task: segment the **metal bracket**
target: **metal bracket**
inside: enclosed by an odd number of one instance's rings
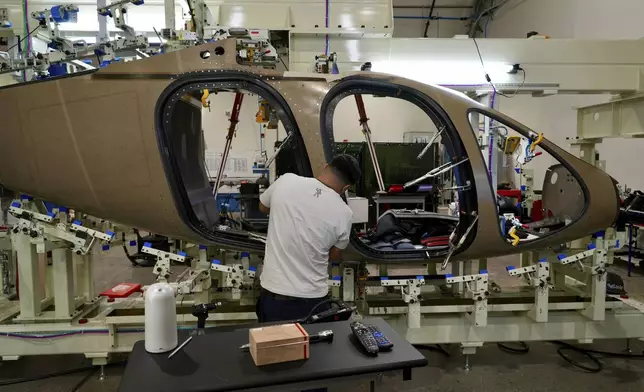
[[[334,276],[332,279],[328,279],[327,282],[328,286],[331,287],[340,287],[341,285],[341,281],[342,277],[338,276]]]
[[[421,288],[425,283],[424,276],[419,275],[414,279],[390,279],[387,277],[381,277],[381,286],[385,287],[390,286],[397,286],[401,287],[401,294],[404,301],[408,306],[408,315],[407,320],[409,328],[421,328],[421,309],[420,305],[421,293]]]
[[[156,275],[159,282],[167,282],[170,275],[170,260],[181,262],[185,262],[186,256],[186,252],[179,251],[177,254],[160,250],[158,249],[152,248],[151,243],[145,242],[141,250],[144,254],[145,253],[157,256],[157,261],[153,269],[153,273]]]
[[[445,275],[445,279],[447,284],[460,283],[464,283],[469,293],[471,294],[474,301],[474,311],[470,314],[465,314],[475,326],[487,326],[487,316],[488,306],[487,299],[489,295],[489,276],[487,270],[481,270],[479,274],[456,276],[449,274]]]
[[[211,269],[217,271],[224,273],[225,275],[224,288],[241,289],[244,283],[244,277],[253,279],[256,275],[256,267],[249,267],[245,270],[242,264],[233,264],[227,265],[221,264],[221,260],[214,259],[211,263]]]
[[[506,269],[510,276],[524,276],[529,283],[535,290],[535,301],[534,308],[528,312],[528,316],[537,322],[548,322],[548,301],[551,278],[550,273],[549,264],[546,259],[540,259],[536,264],[520,268],[516,268],[512,266],[507,266]]]

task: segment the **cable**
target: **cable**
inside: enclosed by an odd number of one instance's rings
[[[287,65],[285,63],[282,57],[283,56],[279,56],[278,54],[278,56],[280,60],[284,66],[287,72],[288,70],[289,72],[289,69]]]
[[[74,369],[56,372],[51,373],[47,374],[12,380],[8,381],[0,382],[0,387],[19,384],[47,379],[66,375],[73,374],[81,372],[88,372],[91,370],[95,370],[95,366],[93,365]],[[127,363],[127,361],[122,361],[120,362],[116,362],[104,366],[118,366],[123,365]]]
[[[39,24],[37,27],[32,30],[24,37],[20,39],[19,39],[18,43],[17,43],[5,51],[8,52],[19,45],[20,45],[20,43],[26,39],[28,39],[37,29],[41,27]]]
[[[527,343],[522,341],[519,341],[515,342],[509,342],[509,343],[518,345],[520,347],[513,347],[509,344],[498,342],[497,345],[502,351],[513,354],[527,354],[530,350],[530,349]]]
[[[438,344],[434,346],[426,345],[413,345],[414,348],[418,349],[422,349],[443,354],[447,357],[451,357],[451,355],[440,345]]]
[[[84,377],[69,391],[71,392],[76,392],[88,381],[91,376],[95,373],[96,369],[95,368],[91,370],[90,370],[85,377]]]
[[[513,98],[517,95],[519,90],[524,86],[526,79],[526,73],[524,69],[519,67],[516,71],[521,71],[523,74],[523,79],[521,83],[512,94],[513,95],[508,95],[501,92],[497,90],[491,79],[489,75],[485,70],[485,66],[480,50],[478,43],[474,37],[472,39],[475,45],[479,59],[485,73],[485,77],[486,81],[490,84],[493,89],[494,93],[502,96],[508,98]]]
[[[477,18],[473,23],[470,29],[469,36],[473,37],[476,31],[476,27],[477,27],[479,22],[484,15],[499,8],[509,1],[510,0],[504,0],[500,3],[495,5],[493,5],[480,13]]]
[[[582,349],[564,342],[556,341],[555,343],[561,345],[557,350],[557,352],[563,359],[571,364],[576,367],[590,373],[600,373],[603,369],[603,364],[588,350]],[[573,351],[582,354],[595,364],[595,367],[588,366],[575,361],[568,356],[564,354],[565,350]]]

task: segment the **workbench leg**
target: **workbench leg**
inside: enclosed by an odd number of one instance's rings
[[[54,288],[55,314],[57,318],[71,317],[75,311],[75,290],[73,278],[73,263],[70,249],[66,248],[60,248],[52,250],[52,265]]]
[[[24,234],[16,234],[12,236],[12,244],[17,253],[17,263],[19,278],[20,318],[33,318],[41,313],[41,302],[43,298],[44,290],[41,279],[37,253],[35,247],[31,244],[29,236]]]

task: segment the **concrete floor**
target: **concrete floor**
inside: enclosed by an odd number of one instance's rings
[[[412,381],[385,380],[379,391],[496,391],[560,391],[571,392],[606,391],[618,388],[621,392],[634,391],[644,391],[644,362],[632,359],[603,359],[604,370],[597,374],[587,374],[564,361],[556,352],[556,346],[550,343],[530,343],[530,352],[525,355],[513,355],[499,350],[495,344],[489,344],[480,349],[470,358],[471,372],[464,372],[464,357],[460,354],[457,346],[447,347],[450,356],[427,350],[421,350],[429,359],[429,367],[414,370]],[[104,392],[117,390],[123,370],[122,366],[106,367],[106,380],[98,381],[98,370],[79,373],[16,385],[0,387],[1,392],[23,392],[34,391],[69,392],[82,380],[89,375],[86,383],[78,390],[85,392]],[[134,268],[125,258],[121,249],[116,248],[106,254],[97,255],[95,259],[95,281],[97,290],[101,291],[121,282],[139,282],[147,284],[154,280],[150,268]],[[66,356],[26,357],[18,361],[0,363],[0,384],[4,381],[87,366],[89,362],[81,356],[67,355]],[[521,281],[508,276],[504,269],[506,265],[518,265],[518,258],[513,256],[489,261],[490,276],[503,287],[517,286]],[[639,271],[627,278],[625,268],[613,266],[613,270],[624,277],[627,291],[633,298],[644,299],[644,277]],[[609,351],[621,351],[625,349],[625,341],[601,341],[593,346]],[[632,353],[643,353],[644,342],[631,341]],[[349,390],[369,391],[367,384]],[[173,271],[177,274],[181,272],[179,268],[173,267]]]

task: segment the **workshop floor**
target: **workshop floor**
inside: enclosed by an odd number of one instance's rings
[[[489,344],[480,349],[470,359],[472,370],[464,373],[464,357],[460,354],[457,346],[447,347],[450,356],[427,350],[422,350],[429,360],[429,367],[413,371],[413,381],[405,382],[385,380],[379,391],[407,391],[411,392],[430,391],[521,391],[578,392],[620,390],[620,392],[644,391],[644,368],[642,360],[603,359],[604,370],[597,374],[587,374],[567,363],[557,354],[555,345],[548,343],[530,343],[530,353],[523,355],[515,355],[503,352],[495,344]],[[77,390],[83,392],[105,392],[117,390],[123,370],[122,366],[106,367],[106,379],[99,382],[97,370],[15,385],[0,387],[1,392],[26,392],[33,391],[66,392]],[[95,259],[95,281],[97,290],[101,291],[121,282],[135,281],[145,284],[152,283],[153,277],[149,268],[133,268],[123,255],[122,250],[117,248],[106,254],[98,254]],[[87,366],[88,362],[81,355],[26,357],[14,362],[0,362],[0,382]],[[489,272],[492,278],[503,287],[516,286],[520,280],[508,276],[504,269],[506,265],[518,265],[518,257],[512,256],[489,260]],[[614,267],[614,271],[623,276],[627,290],[633,298],[644,299],[644,275],[635,272],[632,277],[627,277],[625,268]],[[596,346],[603,350],[618,352],[626,348],[625,341],[598,341]],[[631,341],[632,353],[643,353],[644,342]],[[369,391],[368,384],[358,388],[339,388],[338,390]],[[87,377],[87,381],[78,389],[73,388]]]

